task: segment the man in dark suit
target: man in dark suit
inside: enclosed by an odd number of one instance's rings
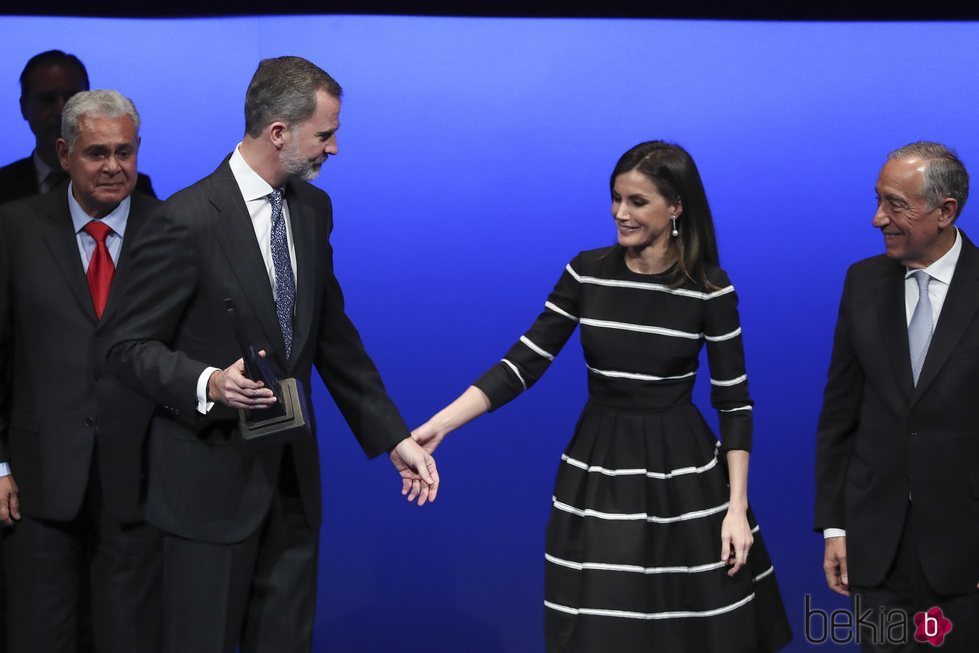
[[[61,134],[61,116],[64,105],[75,93],[89,89],[89,77],[83,64],[76,56],[57,50],[51,50],[37,54],[28,61],[20,77],[21,92],[20,101],[21,113],[35,137],[35,148],[32,154],[0,168],[0,204],[51,190],[63,183],[66,177],[58,161],[56,143]],[[136,190],[155,197],[149,177],[139,174],[136,181]]]
[[[60,163],[71,182],[52,192],[5,205],[0,211],[0,379],[0,520],[10,525],[3,544],[8,583],[9,649],[12,653],[75,652],[80,588],[90,579],[93,638],[97,651],[125,653],[158,651],[160,643],[162,602],[162,538],[145,520],[146,461],[144,452],[153,403],[125,386],[106,370],[105,355],[116,333],[121,306],[119,289],[129,273],[132,240],[144,229],[158,201],[135,190],[139,118],[133,103],[113,90],[76,93],[64,106],[64,137],[57,141]]]
[[[844,287],[817,438],[815,526],[825,537],[824,569],[830,589],[858,599],[861,611],[872,610],[876,622],[881,608],[906,613],[908,644],[891,647],[886,643],[887,617],[876,635],[870,628],[863,630],[864,651],[915,651],[915,633],[933,635],[945,630],[945,619],[952,623],[942,651],[979,651],[979,405],[974,396],[979,383],[979,251],[955,224],[968,197],[968,174],[959,159],[943,145],[918,141],[890,153],[876,185],[878,204],[873,223],[883,234],[886,254],[858,262],[849,269]],[[936,606],[943,614],[915,615]]]
[[[165,531],[165,650],[173,653],[200,652],[265,651],[280,653],[310,650],[317,578],[316,565],[321,509],[321,486],[315,429],[284,444],[248,447],[239,434],[237,409],[267,408],[274,400],[271,389],[244,377],[239,344],[225,309],[225,299],[233,300],[249,341],[267,353],[266,360],[279,378],[294,377],[302,382],[310,406],[311,370],[314,365],[368,456],[389,451],[407,486],[420,479],[419,504],[436,497],[438,479],[433,460],[409,438],[409,430],[387,395],[380,378],[345,310],[341,290],[333,271],[331,202],[325,193],[308,183],[337,149],[341,88],[328,74],[303,58],[284,57],[262,61],[248,88],[245,102],[246,132],[242,141],[214,173],[169,199],[137,241],[116,342],[109,356],[120,377],[166,406],[151,422],[149,520]]]

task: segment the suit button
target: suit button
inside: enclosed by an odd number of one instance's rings
[[[96,382],[101,382],[102,378],[102,375],[100,374],[96,374],[95,379]]]
[[[916,437],[918,436],[918,432],[916,431],[914,431],[910,433],[911,437]]]
[[[94,425],[96,420],[94,418],[90,417],[86,417],[84,421],[85,425],[88,426],[92,426]]]

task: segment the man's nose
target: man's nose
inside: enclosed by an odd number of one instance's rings
[[[889,219],[886,213],[881,206],[878,206],[873,217],[872,221],[872,225],[876,228],[880,228],[889,224]]]
[[[120,162],[115,155],[110,155],[106,157],[103,167],[104,171],[109,174],[115,174],[121,170],[121,166]]]

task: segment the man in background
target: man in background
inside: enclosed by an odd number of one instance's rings
[[[61,135],[61,118],[65,103],[76,93],[89,89],[89,79],[85,66],[76,56],[57,50],[49,50],[36,55],[27,62],[20,77],[20,111],[35,137],[34,151],[28,156],[0,168],[0,204],[52,190],[68,178],[58,162],[56,143]],[[155,197],[149,177],[139,174],[136,181],[136,190]]]
[[[145,445],[153,403],[124,386],[105,369],[105,355],[117,329],[122,286],[129,271],[131,244],[160,202],[135,190],[140,118],[132,102],[115,91],[84,91],[73,95],[63,107],[63,137],[56,140],[59,164],[70,180],[49,192],[0,206],[0,483],[0,521],[7,525],[3,546],[8,585],[9,653],[73,653],[93,641],[99,653],[155,653],[161,639],[161,541],[158,531],[145,522],[146,470]]]

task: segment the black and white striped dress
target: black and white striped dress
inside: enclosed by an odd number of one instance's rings
[[[730,496],[724,449],[751,449],[753,407],[748,391],[736,295],[724,271],[710,272],[716,291],[688,284],[676,289],[664,284],[664,276],[636,274],[627,268],[622,247],[582,252],[569,263],[534,324],[498,363],[476,382],[497,409],[537,381],[580,323],[590,396],[559,467],[546,539],[546,635],[548,652],[739,652],[774,651],[792,638],[771,563],[753,514],[748,514],[755,538],[747,566],[731,579],[720,559],[720,530]],[[719,412],[721,443],[690,401],[702,345],[707,344],[712,403]]]

